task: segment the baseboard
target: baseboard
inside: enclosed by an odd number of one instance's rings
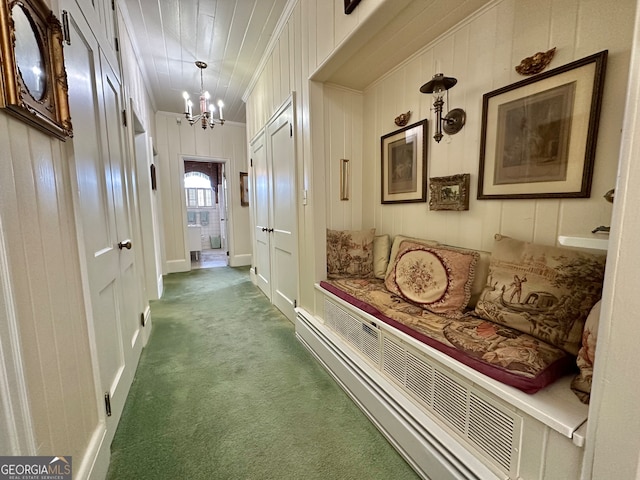
[[[187,272],[191,270],[191,264],[190,260],[184,259],[180,259],[176,260],[168,260],[165,264],[167,273],[174,273]]]
[[[252,261],[252,254],[241,254],[239,255],[235,255],[229,258],[229,266],[234,267],[247,266],[251,265]]]
[[[486,466],[475,457],[443,428],[407,399],[397,388],[378,373],[357,355],[349,354],[349,347],[310,314],[298,308],[296,319],[296,335],[301,342],[318,360],[337,382],[411,466],[424,479],[443,480],[497,479],[496,475]]]
[[[106,433],[105,423],[100,422],[96,428],[91,438],[83,458],[78,469],[74,471],[73,478],[79,480],[105,480],[110,462],[110,445],[105,441]]]

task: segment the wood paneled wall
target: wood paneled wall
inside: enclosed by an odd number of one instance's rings
[[[98,421],[97,401],[94,387],[88,328],[83,299],[78,247],[71,194],[73,187],[67,165],[65,144],[27,126],[0,110],[0,215],[3,239],[6,251],[9,278],[3,278],[0,286],[8,288],[12,298],[7,311],[0,314],[0,322],[14,322],[18,329],[20,349],[28,396],[36,451],[20,454],[54,455],[61,452],[74,456],[79,467]]]
[[[306,234],[301,235],[301,298],[304,303],[308,286],[321,275],[324,228],[376,228],[378,233],[401,234],[438,239],[445,243],[490,250],[495,232],[543,244],[556,244],[558,234],[579,234],[610,223],[611,207],[601,196],[615,185],[632,28],[634,1],[626,0],[608,6],[603,17],[601,2],[594,0],[493,1],[414,54],[360,92],[339,86],[306,81],[337,55],[343,55],[352,36],[385,2],[362,2],[350,17],[342,14],[342,2],[298,1],[247,98],[248,135],[250,139],[266,124],[272,112],[285,100],[288,90],[296,90],[299,180],[300,193],[307,191],[309,202],[302,210],[299,224]],[[513,69],[523,57],[556,46],[557,52],[550,69],[608,48],[609,54],[591,199],[476,201],[483,94],[522,79]],[[411,109],[411,123],[425,118],[429,119],[428,170],[429,177],[471,173],[471,202],[469,212],[428,211],[428,203],[380,205],[380,137],[396,129],[393,118]],[[432,96],[419,93],[419,87],[439,71],[459,79],[458,85],[450,91],[448,108],[461,107],[467,111],[467,124],[461,132],[436,144],[433,140]],[[349,158],[351,169],[351,200],[339,201],[339,158]]]
[[[601,196],[615,184],[632,27],[633,1],[620,2],[603,17],[598,13],[602,7],[600,2],[591,0],[565,2],[554,0],[527,2],[505,0],[469,19],[367,88],[364,94],[363,226],[375,226],[378,232],[433,238],[451,244],[490,250],[496,232],[529,241],[555,245],[558,235],[586,233],[597,225],[610,225],[611,207]],[[482,94],[522,79],[513,69],[522,58],[555,46],[558,51],[549,69],[605,49],[609,49],[609,56],[591,198],[564,200],[476,200],[482,105]],[[471,195],[470,210],[466,212],[428,211],[428,204],[380,205],[380,137],[396,129],[392,118],[408,110],[413,111],[411,122],[425,118],[429,119],[428,175],[432,177],[466,173],[471,173]],[[446,137],[438,145],[431,137],[434,129],[431,96],[419,93],[420,86],[439,71],[458,78],[458,84],[449,92],[450,104],[445,109],[460,107],[467,111],[467,124],[456,136]],[[329,218],[328,225],[341,224],[341,219]]]

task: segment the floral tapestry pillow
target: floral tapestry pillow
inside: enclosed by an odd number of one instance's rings
[[[600,299],[604,274],[605,256],[556,247],[539,245],[521,241],[497,234],[492,253],[487,284],[475,308],[476,314],[484,319],[505,325],[556,346],[573,355],[578,353],[585,321],[592,307]]]
[[[392,267],[395,262],[398,252],[403,242],[408,241],[415,243],[432,246],[440,245],[438,241],[432,240],[421,239],[409,237],[401,235],[396,235],[393,240],[392,246],[390,252],[388,266],[386,271],[385,278],[389,274]]]
[[[385,279],[385,285],[388,290],[417,305],[434,313],[451,318],[457,318],[461,317],[471,295],[471,286],[473,282],[475,267],[479,257],[477,252],[465,252],[444,247],[426,245],[405,240],[402,243]]]
[[[364,230],[360,231],[342,230],[333,230],[327,229],[327,239],[326,243],[327,257],[327,272],[328,278],[354,277],[365,278],[372,277],[374,272],[373,267],[373,248],[375,229]]]
[[[576,361],[580,371],[578,375],[572,380],[571,387],[574,392],[583,403],[589,404],[591,388],[597,341],[597,336],[600,314],[600,301],[598,301],[591,310],[586,321],[582,337],[582,343]]]

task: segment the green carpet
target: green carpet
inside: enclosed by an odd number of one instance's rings
[[[293,326],[250,281],[247,268],[216,268],[166,276],[164,298],[151,304],[153,332],[141,358],[112,447],[111,462],[107,478],[112,480],[133,479],[251,479],[340,480],[413,479],[419,478],[327,373],[296,339]]]

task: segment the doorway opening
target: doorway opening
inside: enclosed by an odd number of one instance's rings
[[[191,269],[223,267],[228,266],[228,252],[226,228],[227,214],[224,181],[224,163],[220,162],[184,160],[185,169],[184,180],[185,198],[187,213],[187,225],[189,249],[191,257]]]

